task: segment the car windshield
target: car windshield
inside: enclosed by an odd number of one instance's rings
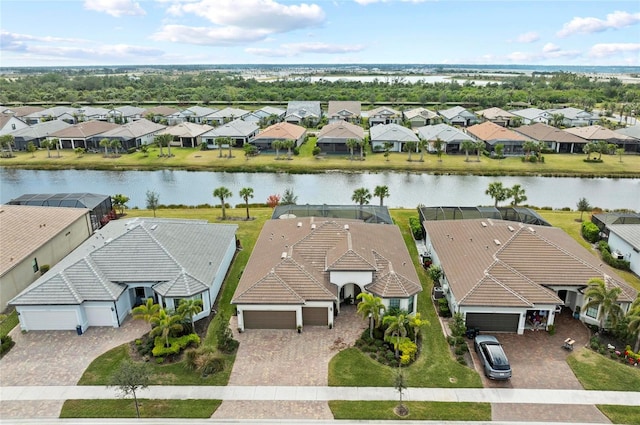
[[[488,343],[484,345],[485,352],[489,361],[494,369],[499,370],[509,370],[510,366],[504,353],[500,345],[495,343]]]

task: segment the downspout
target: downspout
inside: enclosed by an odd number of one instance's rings
[[[114,307],[114,312],[116,313],[116,317],[118,326],[119,328],[121,324],[119,318],[117,307],[117,305],[115,301],[113,301]]]

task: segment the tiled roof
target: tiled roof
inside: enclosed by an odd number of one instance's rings
[[[337,121],[324,126],[318,134],[318,140],[323,138],[344,139],[352,138],[362,140],[364,137],[364,129],[360,126],[344,121]]]
[[[534,123],[536,124],[527,125],[515,128],[513,130],[537,141],[548,142],[571,143],[587,143],[587,140],[573,134],[543,123]]]
[[[23,106],[19,107],[11,107],[10,109],[12,112],[14,116],[19,117],[27,116],[27,115],[39,112],[44,110],[45,108],[37,106]]]
[[[592,125],[592,126],[565,128],[564,131],[590,141],[598,141],[602,140],[607,141],[618,141],[637,142],[637,139],[611,130],[598,125]]]
[[[542,117],[546,119],[550,118],[550,113],[544,110],[536,108],[524,108],[526,109],[514,110],[510,111],[515,115],[520,116],[526,119],[533,120]]]
[[[636,139],[640,140],[640,125],[636,124],[636,125],[631,126],[615,130],[613,130],[617,133],[623,134],[623,135],[632,137]]]
[[[144,115],[148,115],[150,114],[156,116],[168,116],[179,113],[179,110],[170,107],[164,106],[156,106],[158,107],[148,108]]]
[[[361,115],[361,102],[357,101],[329,101],[328,106],[328,110],[327,115],[331,117],[337,115],[342,111],[346,111],[350,112],[352,116],[357,117]]]
[[[115,111],[119,112],[121,115],[126,117],[139,115],[144,116],[147,112],[146,108],[137,107],[130,105],[127,105],[115,108]]]
[[[125,140],[129,140],[157,132],[166,128],[166,126],[158,124],[143,118],[142,119],[125,124],[111,130],[105,132],[101,135],[107,138],[111,137],[114,138],[121,138]]]
[[[214,127],[204,124],[203,125],[187,122],[183,122],[177,125],[168,127],[164,130],[158,134],[168,134],[179,137],[186,137],[190,138],[197,137],[208,131],[212,130]]]
[[[588,112],[584,110],[573,107],[567,107],[563,108],[549,109],[548,112],[553,115],[556,114],[562,114],[565,118],[573,120],[584,119],[597,119],[599,115]]]
[[[371,141],[397,141],[402,142],[413,141],[418,142],[419,140],[415,133],[412,130],[400,125],[391,123],[393,124],[384,124],[376,125],[370,128],[370,137]]]
[[[81,122],[65,128],[50,134],[50,137],[63,138],[73,138],[84,139],[101,134],[114,129],[119,128],[119,125],[102,121],[91,120],[91,121]]]
[[[76,208],[66,208],[31,206],[14,205],[0,205],[0,248],[2,252],[0,256],[0,275],[3,275],[26,258],[32,253],[68,227],[90,212],[86,209]]]
[[[448,119],[452,119],[459,115],[470,118],[476,118],[476,115],[467,110],[461,106],[456,106],[451,108],[443,110],[438,110],[438,114]]]
[[[553,286],[585,287],[588,280],[595,277],[606,278],[608,283],[620,287],[624,291],[619,300],[631,302],[637,292],[616,275],[613,270],[577,243],[560,229],[546,226],[524,225],[508,221],[487,219],[425,221],[424,225],[433,249],[437,254],[452,292],[461,305],[501,306],[508,305],[533,305],[537,303],[560,304],[555,294],[546,287]]]
[[[516,116],[509,112],[497,107],[494,107],[482,110],[476,112],[477,115],[489,120],[504,118],[513,118]]]
[[[11,133],[16,139],[22,139],[27,141],[35,139],[46,138],[48,135],[71,126],[69,123],[59,120],[52,120],[50,121],[40,122],[31,126],[17,130]]]
[[[401,114],[400,112],[392,108],[384,106],[383,106],[367,111],[368,118],[369,117],[373,117],[382,115],[383,116],[400,116]]]
[[[185,116],[189,116],[204,117],[208,115],[217,111],[219,110],[215,108],[202,107],[202,106],[195,105],[197,106],[193,106],[186,109],[182,112]]]
[[[319,101],[290,101],[287,108],[286,115],[293,115],[298,116],[302,118],[309,116],[321,117],[322,113],[320,103]]]
[[[489,121],[483,123],[474,125],[468,128],[467,131],[478,139],[489,143],[503,141],[526,141],[530,139],[523,135]]]
[[[611,224],[607,226],[613,234],[614,233],[624,240],[629,244],[636,250],[640,250],[640,224]]]
[[[201,135],[204,137],[245,137],[251,135],[259,129],[258,125],[252,122],[247,122],[240,119],[235,120],[215,128],[214,128]]]
[[[221,110],[216,111],[208,115],[207,114],[207,118],[239,118],[245,116],[251,112],[246,110],[235,108],[227,107]]]
[[[438,114],[432,111],[425,108],[419,107],[420,108],[415,108],[410,110],[404,111],[404,114],[406,118],[410,120],[417,117],[421,117],[427,119],[432,119],[438,117]]]
[[[254,139],[287,139],[298,140],[306,132],[306,128],[301,126],[296,125],[291,123],[282,122],[270,126],[265,129],[257,135]]]
[[[293,303],[322,300],[336,300],[338,287],[328,282],[330,270],[343,271],[373,271],[373,282],[366,289],[379,295],[389,297],[413,295],[421,291],[420,282],[399,230],[395,225],[370,224],[357,220],[331,220],[315,217],[287,219],[274,219],[266,222],[243,273],[231,303],[270,304]]]
[[[472,137],[460,130],[452,126],[445,124],[438,124],[434,125],[421,127],[418,130],[418,134],[421,139],[429,141],[440,139],[446,143],[457,142],[461,142],[467,140],[472,140]]]

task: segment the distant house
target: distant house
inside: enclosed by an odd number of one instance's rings
[[[105,108],[99,107],[94,107],[87,106],[76,109],[74,113],[77,122],[84,121],[109,121],[109,110]]]
[[[551,114],[547,111],[541,109],[535,108],[524,108],[526,109],[515,110],[509,111],[513,114],[520,117],[525,125],[531,124],[538,123],[550,124],[551,120]]]
[[[275,140],[294,140],[296,145],[299,146],[304,142],[307,132],[306,128],[301,126],[285,122],[281,122],[268,127],[256,135],[249,143],[255,145],[259,150],[266,151],[272,150],[272,145]]]
[[[144,108],[127,105],[124,106],[118,107],[111,110],[108,113],[110,121],[120,124],[124,124],[139,120],[145,117],[148,111]]]
[[[284,120],[286,122],[298,125],[313,126],[317,125],[322,117],[322,111],[319,101],[289,101]]]
[[[588,126],[596,124],[600,118],[598,115],[584,110],[572,107],[564,107],[566,108],[551,109],[547,110],[551,117],[559,114],[563,116],[563,120],[562,125],[565,127],[571,127]]]
[[[18,130],[23,129],[28,127],[29,125],[20,119],[10,114],[6,114],[2,113],[4,114],[0,114],[0,136],[12,133]]]
[[[37,147],[41,147],[41,142],[48,138],[50,134],[52,134],[60,130],[70,127],[72,125],[64,121],[56,120],[46,121],[23,128],[10,133],[14,138],[14,143],[17,150],[26,150],[28,143],[31,142]]]
[[[417,296],[423,289],[398,227],[394,225],[366,223],[360,220],[332,219],[313,217],[300,217],[291,219],[274,219],[266,221],[230,302],[236,306],[239,330],[265,328],[295,329],[299,327],[322,326],[330,329],[333,325],[335,315],[340,313],[341,306],[354,300],[360,292],[366,292],[381,298],[386,308],[398,308],[412,313],[417,311]]]
[[[394,109],[387,107],[380,107],[367,111],[366,114],[367,114],[369,127],[382,124],[402,124],[402,113]]]
[[[417,135],[412,130],[397,124],[379,124],[370,128],[370,137],[371,147],[373,151],[381,151],[385,149],[385,144],[390,143],[392,146],[390,151],[395,152],[403,152],[405,143],[410,142],[419,142]]]
[[[612,251],[612,255],[616,258],[630,262],[630,268],[636,275],[640,275],[640,224],[613,224],[607,226],[609,231],[608,243]]]
[[[443,110],[438,110],[437,112],[442,118],[445,123],[454,126],[467,127],[479,122],[479,120],[477,116],[471,112],[460,106],[456,106],[451,108]]]
[[[31,113],[23,117],[26,123],[30,125],[40,122],[58,119],[69,123],[74,124],[78,121],[77,117],[78,111],[74,108],[62,106],[58,106],[46,109],[45,109]]]
[[[488,151],[495,151],[495,146],[499,144],[504,146],[503,155],[518,155],[523,153],[523,143],[532,139],[521,134],[488,121],[467,128],[467,133],[477,140],[484,141]]]
[[[88,238],[93,232],[89,217],[89,210],[79,208],[60,208],[24,205],[0,205],[0,243],[3,253],[0,257],[0,311],[5,310],[9,301],[42,275],[43,266],[53,266],[65,256]]]
[[[494,123],[503,127],[511,127],[514,120],[517,116],[516,115],[497,107],[494,107],[482,110],[476,112],[477,115],[486,120]]]
[[[428,152],[436,152],[432,142],[438,139],[444,142],[443,151],[447,153],[455,153],[461,151],[461,145],[464,141],[469,140],[473,141],[472,137],[455,127],[445,124],[438,124],[418,128],[418,135],[421,140],[429,141]]]
[[[229,138],[233,147],[241,147],[248,143],[252,138],[258,134],[259,128],[255,123],[247,122],[240,119],[236,119],[223,125],[214,128],[206,132],[201,135],[202,142],[207,144],[207,147],[211,149],[216,147],[215,140],[222,138]],[[228,143],[224,145],[228,147]]]
[[[359,123],[361,118],[361,102],[357,101],[329,101],[328,104],[327,117],[330,122],[340,120],[352,123]]]
[[[343,120],[339,120],[332,123],[325,125],[318,134],[316,144],[323,153],[341,153],[350,152],[345,142],[349,139],[354,139],[363,142],[364,138],[364,130],[362,127]]]
[[[405,120],[409,122],[412,128],[417,128],[436,124],[441,122],[440,116],[436,113],[432,111],[425,108],[420,107],[403,112]]]
[[[285,109],[278,108],[270,106],[266,106],[262,108],[254,111],[243,117],[243,120],[249,122],[253,122],[257,124],[262,127],[272,125],[282,121],[285,115],[286,111]]]
[[[174,125],[185,122],[199,124],[206,124],[206,119],[205,117],[219,110],[218,109],[199,106],[197,105],[172,114],[168,117],[168,121],[169,125]]]
[[[167,127],[153,122],[143,118],[128,123],[103,133],[101,138],[111,140],[120,140],[123,149],[137,148],[143,145],[148,145],[154,143],[155,136]]]
[[[205,117],[206,122],[208,125],[217,126],[222,125],[237,119],[243,119],[251,113],[246,110],[235,108],[228,107],[221,110],[214,112],[210,114]]]
[[[59,143],[61,148],[67,148],[74,149],[80,147],[87,149],[99,149],[99,143],[102,138],[102,134],[110,130],[119,128],[119,125],[102,121],[86,121],[75,124],[57,131],[49,135],[52,138],[59,138]]]
[[[21,106],[17,107],[0,107],[0,113],[6,114],[10,114],[18,118],[26,117],[27,115],[39,112],[45,109],[45,108],[38,106]],[[26,118],[24,121],[26,122]]]
[[[592,126],[568,128],[563,130],[564,131],[587,140],[587,141],[596,143],[601,141],[610,144],[614,144],[620,148],[623,148],[627,152],[640,152],[640,140],[634,138],[598,125],[590,125]]]
[[[195,147],[199,146],[202,140],[201,136],[205,133],[213,129],[214,128],[206,124],[202,125],[189,122],[183,122],[177,125],[168,127],[156,134],[158,135],[165,134],[169,134],[173,136],[172,146],[191,147]]]
[[[165,106],[158,106],[156,107],[150,108],[145,112],[144,117],[154,122],[159,123],[169,123],[169,119],[171,116],[175,116],[180,113],[177,109]]]
[[[623,128],[615,130],[613,130],[617,133],[627,136],[631,137],[640,141],[640,125],[635,124],[637,125],[630,126]]]
[[[587,140],[573,134],[548,125],[543,123],[537,123],[514,128],[513,130],[527,137],[531,140],[542,143],[548,148],[559,153],[582,153],[582,149],[587,142]]]
[[[236,225],[211,224],[204,220],[151,219],[118,220],[111,222],[9,302],[18,312],[22,330],[77,330],[81,332],[92,326],[119,327],[132,309],[149,298],[169,310],[175,310],[182,300],[197,300],[202,302],[202,312],[193,316],[196,321],[209,316],[236,250]]]

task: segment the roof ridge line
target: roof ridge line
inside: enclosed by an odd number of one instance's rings
[[[96,265],[95,266],[92,259],[89,255],[81,259],[84,260],[87,266],[90,270],[96,277],[98,281],[103,287],[112,297],[112,298],[117,299],[114,294],[107,285],[106,286],[104,280],[109,280],[110,283],[112,280],[107,279],[101,269]]]
[[[334,298],[336,298],[334,294],[333,294],[320,282],[299,263],[295,259],[291,257],[287,257],[287,259],[285,259],[278,264],[278,266],[289,260],[291,262],[303,273],[315,283],[319,287]],[[284,281],[280,276],[276,274],[278,277]]]

